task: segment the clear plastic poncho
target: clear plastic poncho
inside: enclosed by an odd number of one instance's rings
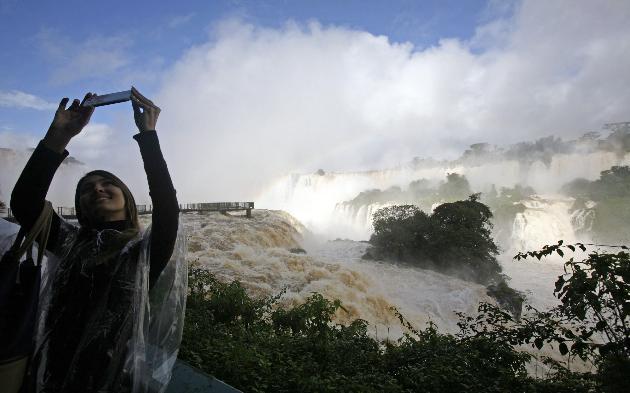
[[[81,386],[79,391],[120,392],[164,392],[170,379],[182,336],[187,289],[186,238],[180,216],[177,238],[171,258],[149,291],[149,281],[151,228],[141,231],[127,242],[119,256],[100,264],[90,257],[116,235],[114,230],[97,231],[77,248],[80,239],[78,228],[62,220],[60,228],[60,243],[53,254],[48,252],[42,266],[42,278],[32,373],[36,392],[73,391]],[[19,227],[0,218],[0,252],[7,250],[15,238]],[[60,361],[60,353],[65,360]]]

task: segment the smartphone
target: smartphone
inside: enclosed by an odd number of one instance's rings
[[[84,102],[82,106],[90,106],[95,107],[109,105],[129,101],[131,100],[131,90],[126,90],[128,91],[124,91],[103,95],[99,95],[92,97]]]

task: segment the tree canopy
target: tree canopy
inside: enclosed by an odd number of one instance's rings
[[[494,281],[500,281],[501,268],[496,259],[498,249],[491,236],[491,222],[492,214],[489,208],[478,200],[479,194],[474,194],[465,200],[442,204],[436,208],[430,216],[413,205],[400,205],[387,207],[379,210],[373,216],[374,232],[370,239],[370,244],[374,247],[368,252],[374,257],[381,259],[391,258],[413,264],[420,267],[433,269],[483,284],[488,284]]]
[[[630,241],[630,166],[614,166],[609,169],[601,172],[599,179],[592,181],[584,179],[576,179],[564,185],[562,189],[564,193],[575,198],[573,210],[583,210],[582,216],[589,219],[581,223],[583,231],[588,232],[595,242],[618,243],[626,243]],[[595,202],[594,206],[588,208],[587,201]]]

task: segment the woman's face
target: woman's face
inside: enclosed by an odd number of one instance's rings
[[[118,187],[108,178],[98,175],[91,175],[84,179],[79,189],[79,201],[81,208],[92,220],[102,222],[126,220],[125,199],[122,190]]]

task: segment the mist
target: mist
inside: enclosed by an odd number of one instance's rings
[[[250,199],[274,179],[291,172],[338,171],[374,169],[395,165],[417,156],[452,158],[473,142],[507,144],[548,135],[574,137],[612,121],[626,120],[630,99],[627,70],[630,65],[630,6],[617,1],[608,4],[581,2],[580,6],[564,7],[560,3],[524,2],[510,19],[495,20],[478,27],[477,33],[470,42],[445,38],[436,46],[420,49],[408,43],[393,43],[385,37],[335,26],[287,24],[283,29],[265,29],[234,20],[226,21],[212,33],[208,43],[190,49],[166,75],[157,101],[165,108],[161,122],[163,146],[178,185],[179,195],[185,199]]]

